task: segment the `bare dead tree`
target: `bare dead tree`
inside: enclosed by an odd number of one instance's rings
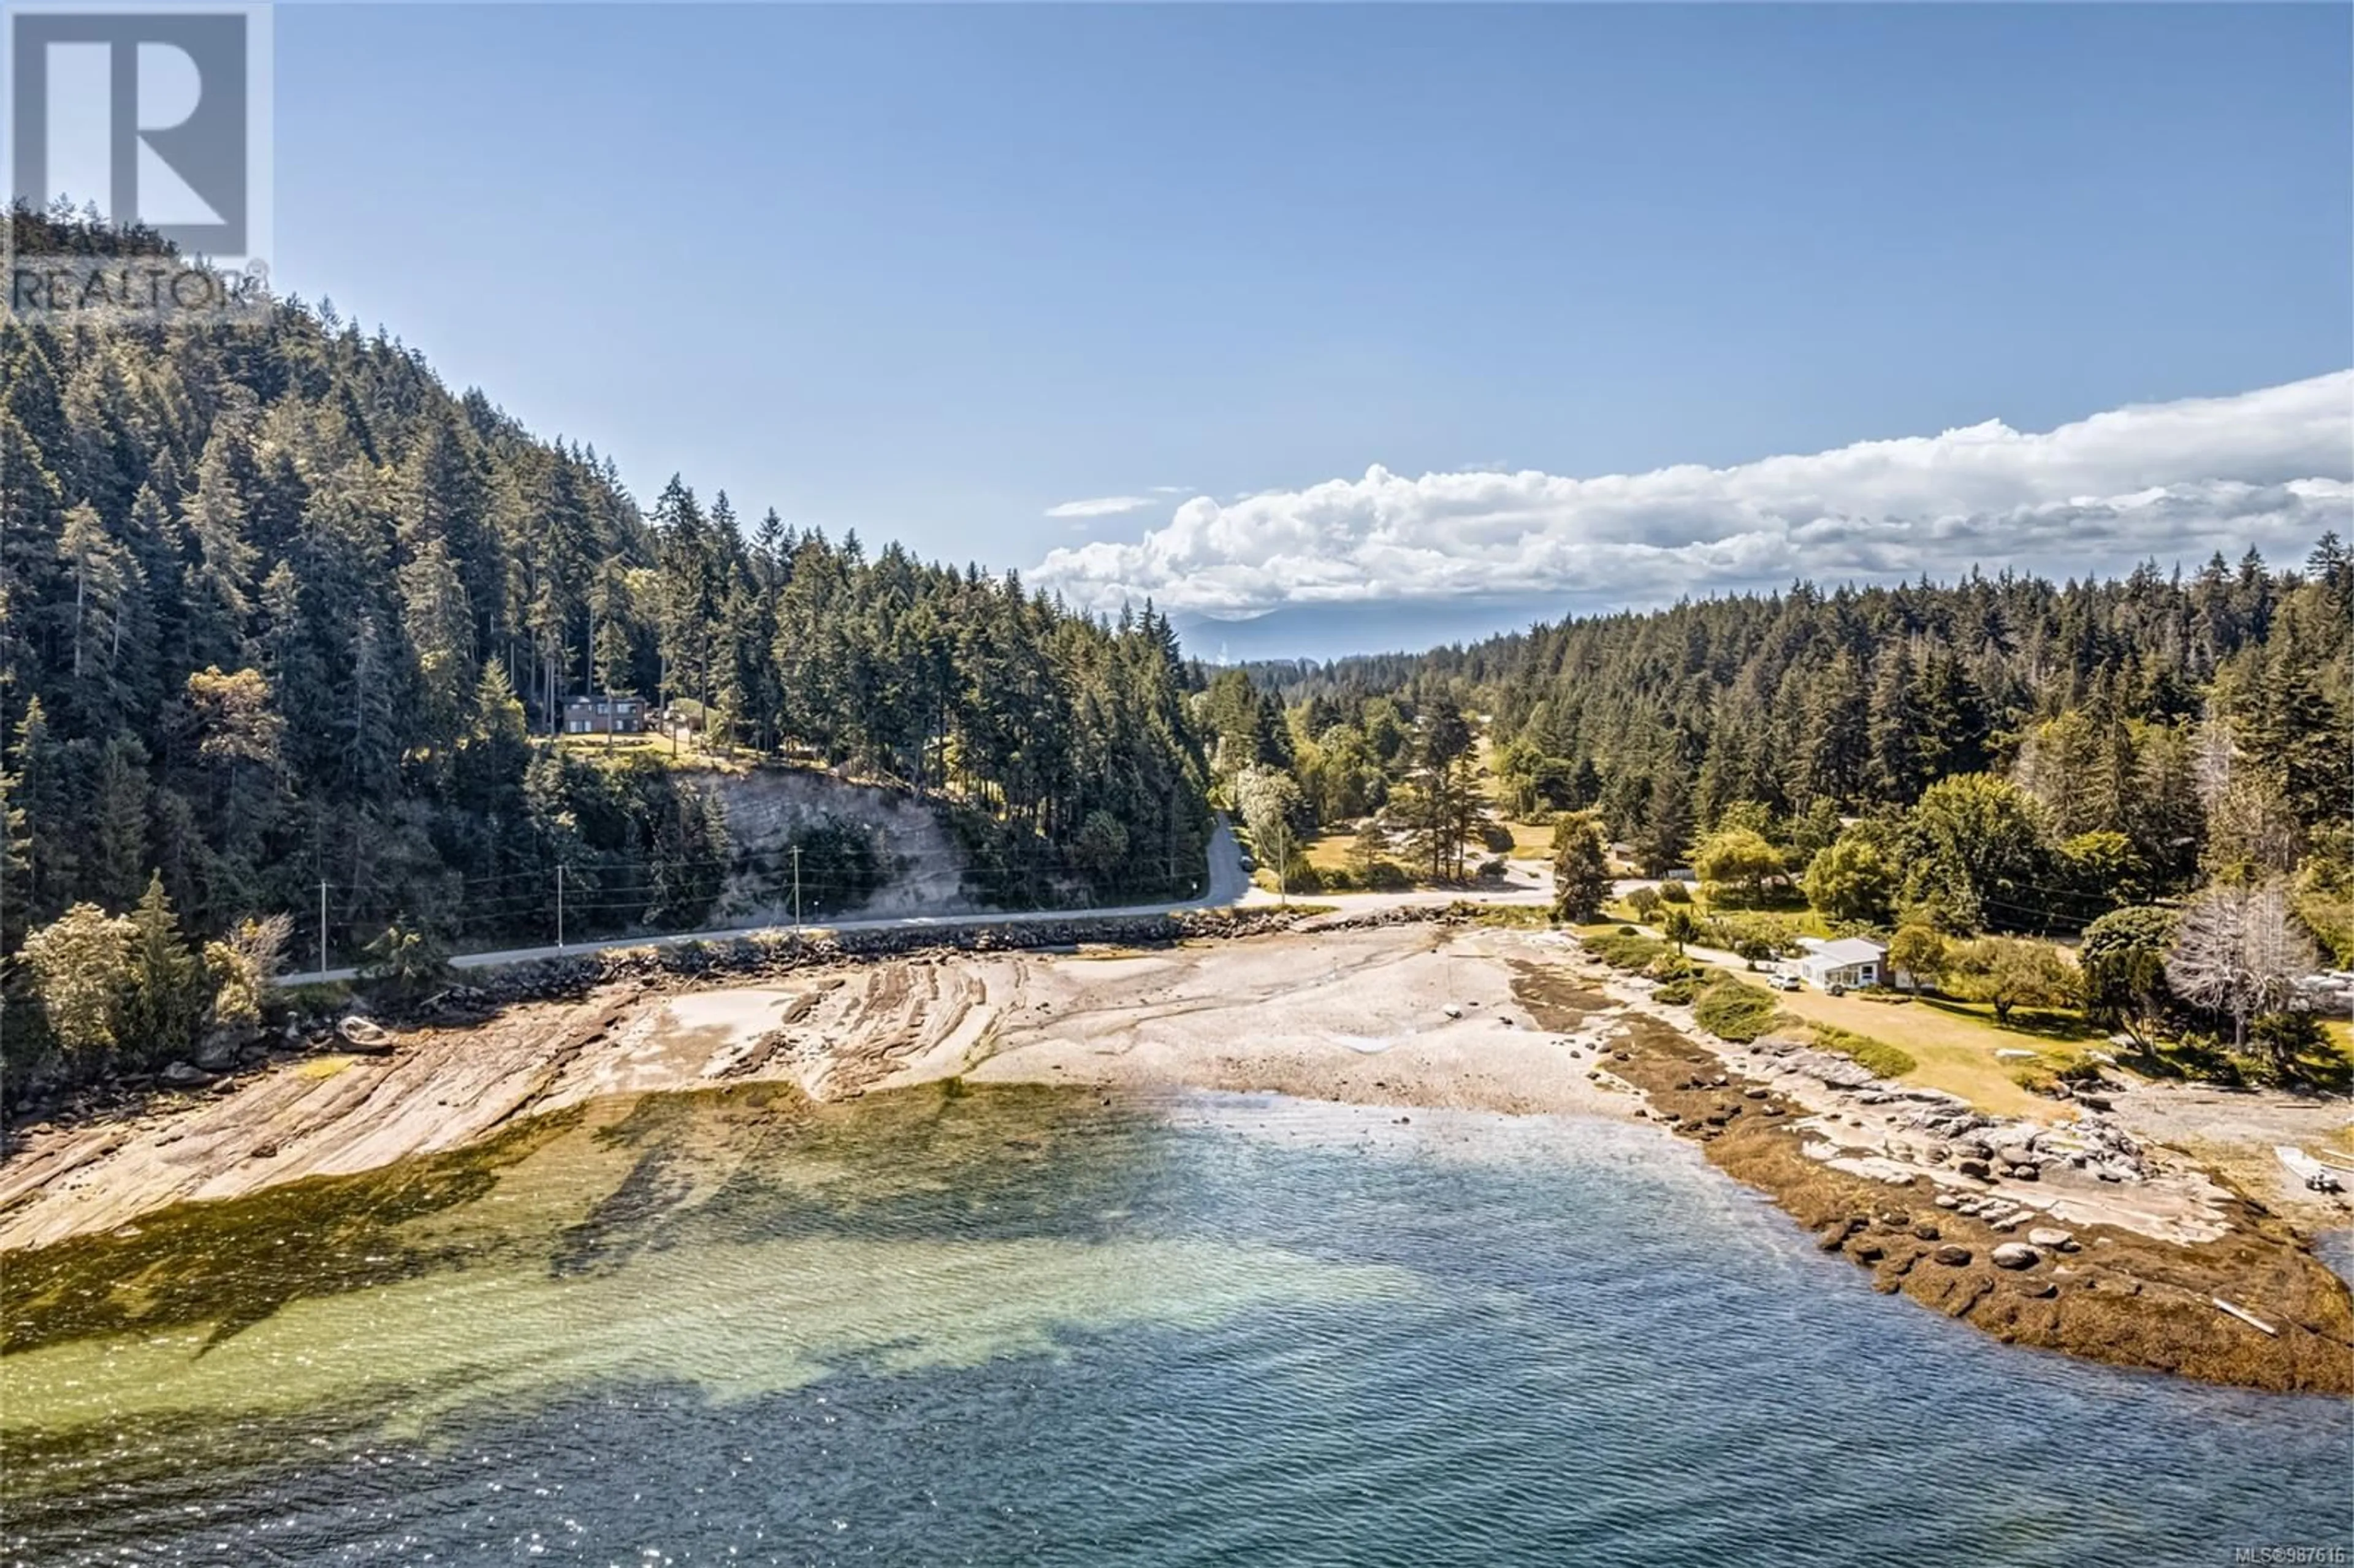
[[[281,912],[257,920],[249,918],[226,938],[228,946],[238,953],[252,974],[263,981],[277,974],[282,966],[284,952],[292,933],[292,919]]]
[[[2317,947],[2296,920],[2285,884],[2271,882],[2253,885],[2215,885],[2200,894],[2185,907],[2165,969],[2169,986],[2185,1001],[2233,1018],[2235,1046],[2244,1044],[2249,1020],[2289,1007],[2296,980],[2319,969]]]
[[[2237,778],[2238,748],[2232,736],[2228,725],[2213,714],[2211,703],[2197,729],[2193,769],[2196,787],[2202,805],[2211,810]]]

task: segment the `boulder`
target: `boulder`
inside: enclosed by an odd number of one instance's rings
[[[1933,1255],[1937,1263],[1950,1266],[1967,1266],[1972,1259],[1971,1249],[1954,1244],[1946,1244],[1937,1247]]]
[[[1925,1220],[1913,1225],[1912,1234],[1918,1239],[1925,1241],[1937,1241],[1941,1234],[1938,1225]]]
[[[166,1086],[178,1088],[191,1088],[206,1086],[214,1081],[215,1075],[185,1060],[175,1060],[168,1065],[160,1075],[160,1081]]]
[[[2052,1250],[2066,1252],[2078,1250],[2078,1245],[2070,1231],[2050,1227],[2034,1227],[2028,1232],[2027,1240],[2033,1246]]]
[[[350,1050],[366,1054],[389,1054],[393,1049],[391,1033],[373,1021],[358,1014],[350,1014],[340,1020],[336,1026],[336,1033]]]
[[[1990,1180],[1992,1176],[1991,1168],[1983,1159],[1967,1158],[1958,1161],[1956,1168],[1962,1176],[1981,1180]]]
[[[194,1057],[195,1065],[209,1073],[217,1073],[234,1066],[244,1055],[249,1042],[246,1030],[215,1029],[208,1032],[198,1044]]]
[[[2005,1242],[1992,1248],[1991,1258],[1998,1267],[2013,1270],[2028,1268],[2041,1261],[2042,1255],[2036,1247],[2020,1242]]]

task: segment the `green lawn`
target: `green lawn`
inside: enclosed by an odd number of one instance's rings
[[[2354,1022],[2339,1019],[2335,1019],[2325,1022],[2324,1029],[2333,1045],[2349,1062],[2350,1065],[2354,1065]]]
[[[671,769],[685,772],[750,772],[761,759],[747,748],[739,748],[732,758],[704,750],[692,741],[674,745],[669,736],[641,734],[634,736],[567,735],[533,737],[535,745],[554,745],[585,761],[618,764],[637,758],[649,758]]]
[[[2037,1028],[2031,1032],[2015,1026],[2031,1019],[2015,1012],[2013,1029],[1998,1028],[1987,1005],[1926,998],[1904,1001],[1873,1001],[1853,992],[1837,998],[1812,989],[1776,995],[1786,1010],[1798,1017],[1831,1024],[1887,1042],[1911,1054],[1918,1065],[1903,1081],[1955,1093],[1995,1114],[2044,1117],[2052,1113],[2055,1103],[2023,1089],[2010,1075],[2028,1062],[2000,1059],[1995,1053],[2007,1049],[2034,1050],[2049,1065],[2073,1054],[2066,1042],[2097,1041],[2099,1033],[2072,1015],[2033,1014]]]
[[[1536,825],[1500,819],[1513,835],[1513,848],[1509,853],[1513,858],[1523,859],[1550,860],[1553,851],[1553,829],[1551,824]]]
[[[1320,871],[1349,870],[1350,854],[1355,837],[1354,832],[1326,832],[1302,846],[1301,853],[1311,866]]]
[[[2015,1012],[2010,1029],[1997,1027],[1989,1005],[1930,997],[1900,1001],[1872,1000],[1856,992],[1836,997],[1810,989],[1775,994],[1777,1004],[1789,1014],[1885,1042],[1910,1055],[1916,1065],[1901,1081],[1955,1093],[1993,1114],[2047,1117],[2053,1113],[2054,1102],[2033,1094],[2015,1081],[2011,1075],[2033,1063],[1998,1057],[1999,1050],[2034,1050],[2042,1064],[2055,1065],[2100,1034],[2073,1014]],[[1577,928],[1583,937],[1614,932],[1620,922],[1606,922]],[[1731,971],[1748,983],[1763,985],[1763,976],[1740,969]],[[1657,930],[1637,925],[1643,934],[1656,938]]]

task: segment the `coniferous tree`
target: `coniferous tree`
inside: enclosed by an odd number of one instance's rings
[[[1681,768],[1667,767],[1653,773],[1645,819],[1635,842],[1638,858],[1647,874],[1659,875],[1684,863],[1694,825],[1690,797]]]
[[[131,990],[126,1011],[124,1043],[143,1049],[151,1057],[161,1058],[187,1046],[193,1036],[204,1004],[202,967],[189,949],[158,874],[152,876],[130,919],[133,930]]]

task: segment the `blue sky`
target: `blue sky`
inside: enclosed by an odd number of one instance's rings
[[[277,11],[277,255],[281,282],[391,330],[541,430],[594,441],[647,496],[674,470],[737,503],[951,557],[1049,571],[1076,596],[1143,589],[1221,614],[1269,612],[1247,648],[1422,641],[1560,601],[1655,598],[1680,584],[1645,574],[1403,580],[1370,596],[1194,592],[1198,567],[1284,577],[1297,556],[1255,556],[1234,509],[1172,545],[1173,508],[1276,491],[1287,524],[1309,530],[1335,482],[1500,467],[1575,478],[1807,454],[1981,424],[2038,433],[2130,404],[2226,397],[2342,371],[2354,362],[2354,38],[2348,7],[987,7],[285,6]],[[2354,477],[2307,447],[2211,471],[2254,483]],[[1112,514],[1047,516],[1062,503],[1122,496],[1149,503]],[[1500,524],[1475,497],[1455,516],[1469,537]],[[2317,514],[2309,506],[2263,524],[2285,537]],[[1363,565],[1346,549],[1302,580]],[[1133,548],[1073,565],[1088,542]],[[1827,549],[1827,572],[1870,570]]]

